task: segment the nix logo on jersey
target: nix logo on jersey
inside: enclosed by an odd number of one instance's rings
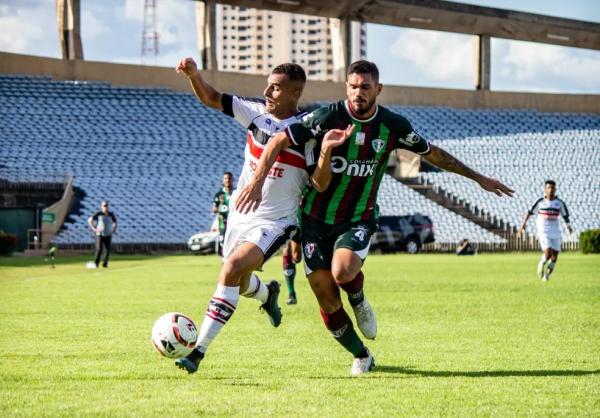
[[[331,165],[333,173],[343,173],[349,176],[366,177],[374,175],[374,169],[377,163],[377,160],[369,160],[365,161],[361,160],[352,160],[349,162],[344,158],[340,156],[335,156],[331,158]]]

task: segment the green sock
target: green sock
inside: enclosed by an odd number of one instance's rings
[[[328,314],[321,310],[321,315],[326,326],[330,331],[334,338],[348,351],[355,357],[365,357],[366,349],[358,335],[354,330],[352,322],[342,306],[338,311]]]
[[[295,289],[294,285],[296,273],[296,265],[291,260],[291,256],[284,256],[283,265],[283,271],[289,295],[295,295]]]

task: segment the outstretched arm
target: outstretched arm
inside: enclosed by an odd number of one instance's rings
[[[512,197],[514,191],[496,179],[487,177],[475,171],[441,148],[430,144],[430,153],[423,157],[429,162],[444,170],[456,173],[475,181],[485,190],[494,193],[499,196],[506,195]]]
[[[185,74],[188,78],[195,93],[199,100],[205,105],[216,109],[222,111],[223,107],[221,101],[222,97],[222,93],[218,91],[205,81],[198,70],[197,65],[193,59],[188,57],[181,60],[176,67],[176,72]]]
[[[270,139],[264,149],[260,158],[252,179],[240,192],[236,199],[235,206],[238,211],[242,213],[247,213],[256,210],[259,206],[262,199],[262,188],[265,180],[279,153],[288,148],[289,144],[288,138],[285,132],[280,132]]]

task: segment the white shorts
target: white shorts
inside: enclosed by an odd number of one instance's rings
[[[540,246],[543,251],[549,248],[550,248],[556,251],[560,251],[561,247],[561,238],[559,237],[552,238],[545,235],[538,235],[538,239],[540,244]]]
[[[269,220],[261,218],[256,218],[251,215],[245,215],[233,210],[228,217],[227,228],[224,240],[223,249],[223,260],[227,259],[242,242],[250,242],[260,248],[264,255],[264,263],[282,246],[290,239],[298,227],[295,221],[290,221],[289,219]]]

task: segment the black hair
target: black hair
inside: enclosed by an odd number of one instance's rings
[[[293,63],[285,63],[277,66],[272,70],[271,74],[285,74],[290,81],[299,81],[305,84],[306,80],[306,74],[304,70],[300,65]]]
[[[551,180],[546,180],[544,184],[546,185],[549,184],[555,187],[556,187],[556,185],[555,181]]]
[[[347,77],[351,74],[371,74],[375,82],[378,83],[379,81],[379,71],[375,63],[369,61],[363,60],[359,60],[354,62],[348,67],[347,72]]]
[[[227,175],[231,177],[232,178],[233,178],[233,174],[229,171],[225,171],[223,174],[224,176]]]

